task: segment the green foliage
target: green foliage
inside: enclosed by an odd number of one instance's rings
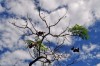
[[[30,40],[26,40],[26,42],[28,45],[36,43],[34,41]]]
[[[41,46],[40,49],[40,50],[44,51],[45,49],[45,52],[48,48],[40,41],[42,40],[40,40],[36,42],[35,42],[31,40],[26,40],[26,44],[27,43],[29,48],[32,48],[34,46]]]
[[[31,47],[36,46],[36,43],[34,41],[30,40],[26,40],[25,42],[27,43],[29,48],[33,48]]]
[[[37,44],[40,44],[38,45],[42,44],[41,45],[40,50],[45,51],[48,49],[41,41],[40,39],[38,42],[37,40]]]
[[[69,29],[70,33],[71,31],[74,36],[78,36],[85,40],[87,40],[89,38],[88,31],[86,28],[77,24],[75,26]]]
[[[49,49],[43,44],[42,43],[40,49],[43,51],[45,51]]]

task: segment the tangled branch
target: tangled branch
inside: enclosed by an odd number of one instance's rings
[[[63,58],[68,58],[67,55],[66,55],[59,53],[55,52],[59,50],[59,49],[64,43],[67,38],[66,39],[67,34],[69,36],[76,36],[80,37],[84,39],[86,39],[89,37],[85,36],[84,38],[84,35],[87,35],[87,32],[85,28],[81,26],[77,25],[72,28],[69,28],[70,23],[68,26],[69,27],[64,28],[66,29],[61,32],[62,33],[56,34],[52,34],[51,31],[51,27],[53,27],[57,25],[65,16],[67,12],[61,17],[60,17],[56,23],[52,25],[48,25],[46,19],[44,19],[41,15],[41,10],[39,10],[39,16],[41,20],[45,23],[46,27],[48,30],[48,32],[47,33],[42,31],[38,31],[34,26],[32,22],[31,18],[29,18],[28,14],[27,17],[26,25],[24,25],[24,27],[16,25],[16,23],[11,23],[12,25],[18,27],[19,28],[26,29],[26,28],[31,31],[32,34],[29,35],[34,35],[38,37],[38,39],[34,41],[33,40],[29,40],[27,41],[28,47],[29,49],[34,48],[33,50],[34,52],[34,55],[37,55],[36,58],[33,57],[30,52],[29,52],[31,56],[34,60],[28,64],[30,65],[28,66],[33,66],[31,65],[38,61],[40,61],[44,63],[52,63],[54,61],[58,61],[59,63],[59,58],[61,60]],[[45,38],[49,35],[55,38],[59,38],[60,37],[65,38],[60,42],[62,43],[58,43],[56,47],[53,49],[49,46],[48,48],[48,46],[46,47],[43,43],[44,40],[47,40],[48,43],[52,42],[48,40]],[[32,26],[35,31],[34,33],[32,29],[32,27],[31,29],[28,25],[28,20],[30,22]],[[72,63],[67,65],[68,66],[73,64],[77,61],[73,61]],[[52,56],[52,58],[50,59],[48,59],[48,56]],[[45,59],[47,61],[41,61],[41,59]],[[84,29],[84,31],[80,30],[83,29]],[[70,32],[71,33],[66,33],[66,32]],[[35,49],[37,51],[34,51]],[[40,38],[41,36],[41,40]]]

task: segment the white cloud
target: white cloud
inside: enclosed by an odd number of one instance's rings
[[[45,0],[41,0],[40,3],[41,5],[39,6],[43,6],[41,7],[48,10],[52,10],[51,11],[58,7],[58,5],[55,0],[47,0],[49,1]]]
[[[18,1],[14,0],[9,0],[11,1],[7,0],[6,1],[6,7],[9,9],[10,8],[12,9],[8,10],[9,13],[14,13],[15,15],[26,16],[28,14],[32,14],[34,11],[35,13],[35,7],[32,1],[30,0],[16,0]],[[33,14],[33,15],[34,15],[35,14]]]
[[[100,54],[99,52],[96,56],[99,60],[100,58]]]
[[[30,60],[31,58],[29,54],[27,54],[29,53],[23,50],[17,50],[13,52],[6,51],[8,52],[6,52],[1,56],[0,65],[2,66],[6,66],[19,65],[24,65],[25,63],[25,66],[29,65],[28,64],[27,62],[22,62],[25,60]]]
[[[94,10],[95,16],[98,20],[99,18],[100,20],[100,6],[99,8],[100,4],[100,0],[90,0],[88,3],[89,7],[93,12]]]
[[[1,40],[2,42],[0,44],[1,45],[5,48],[9,48],[9,49],[13,50],[17,47],[19,46],[18,45],[21,47],[22,44],[17,44],[17,45],[16,44],[18,40],[21,34],[23,34],[23,32],[22,32],[18,29],[14,28],[14,26],[12,26],[8,23],[4,24],[0,23],[1,24],[3,25],[0,27],[0,29],[3,33],[2,34]],[[3,22],[7,21],[5,20],[3,21],[1,22]],[[16,46],[15,48],[13,48],[15,45],[16,45]],[[23,45],[24,45],[24,44],[23,43]]]
[[[4,11],[5,10],[1,5],[0,3],[0,13]]]
[[[81,49],[80,54],[79,60],[81,60],[87,63],[87,62],[90,58],[91,60],[95,59],[99,59],[99,54],[94,50],[98,50],[99,49],[99,45],[89,43],[91,44],[87,45],[83,45],[82,47],[82,51]],[[87,61],[86,62],[86,60],[87,60]]]
[[[83,45],[82,48],[86,53],[87,51],[87,53],[92,51],[97,48],[97,45],[91,44],[89,45]]]
[[[100,63],[99,63],[95,66],[100,66]]]
[[[28,52],[26,52],[23,50],[17,50],[13,52],[13,55],[18,57],[19,58],[24,60],[27,59],[31,59],[30,54],[29,56]]]

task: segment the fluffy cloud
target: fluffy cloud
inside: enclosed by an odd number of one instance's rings
[[[99,63],[95,66],[100,66],[100,63]]]
[[[5,10],[1,5],[0,3],[0,13],[4,11]]]
[[[100,58],[100,54],[99,52],[96,56],[99,60]]]
[[[99,5],[100,1],[100,0],[92,0],[90,1],[89,2],[89,7],[90,7],[93,12],[94,10],[95,17],[98,19],[100,19],[100,6],[99,8],[100,4]]]
[[[91,65],[90,61],[89,63],[90,60],[99,59],[100,57],[100,55],[97,51],[99,50],[100,46],[96,44],[91,44],[91,43],[88,45],[84,45],[82,46],[82,50],[80,52],[80,56],[78,60],[80,61],[84,61],[86,63]],[[86,60],[87,60],[87,61],[86,62]]]
[[[97,45],[89,44],[91,45],[83,45],[83,47],[82,47],[85,52],[90,52],[97,48]]]
[[[13,52],[10,52],[8,51],[1,56],[2,57],[0,61],[0,65],[3,66],[7,66],[18,65],[16,66],[20,65],[23,65],[28,66],[28,63],[23,61],[30,59],[30,55],[25,52],[26,51],[21,50],[17,50]]]
[[[6,2],[5,2],[5,7],[10,10],[7,10],[8,12],[12,14],[12,13],[19,16],[26,16],[27,14],[31,14],[32,15],[32,13],[34,13],[35,12],[35,9],[34,9],[35,7],[33,3],[31,0],[17,0],[17,1],[16,0],[10,0],[10,1],[9,0],[6,0]],[[33,14],[33,15],[35,15]]]
[[[30,55],[26,52],[22,50],[18,50],[12,53],[14,56],[20,57],[18,58],[23,59],[25,60],[26,59],[31,59]]]
[[[49,1],[45,0],[41,0],[40,3],[40,7],[41,5],[43,9],[44,8],[48,10],[53,10],[58,7],[58,5],[55,0],[47,0]],[[53,4],[50,4],[51,3]]]

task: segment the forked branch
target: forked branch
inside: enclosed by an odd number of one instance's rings
[[[31,65],[40,59],[44,58],[45,60],[46,58],[46,62],[51,63],[51,61],[45,57],[43,56],[39,56],[41,57],[37,57],[36,59],[29,63],[29,66],[33,66]]]

